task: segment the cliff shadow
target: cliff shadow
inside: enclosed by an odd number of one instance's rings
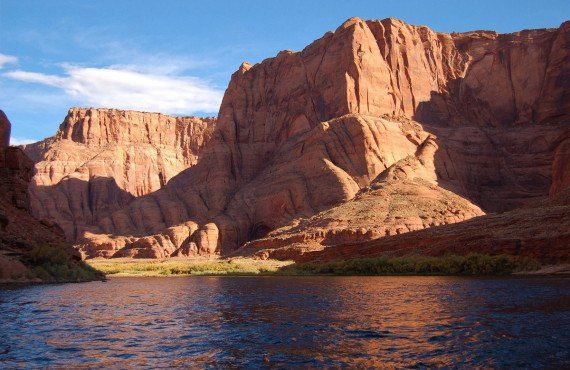
[[[75,241],[81,232],[96,225],[98,221],[113,212],[123,208],[133,201],[136,197],[119,186],[114,178],[98,176],[87,181],[75,178],[64,178],[56,184],[47,186],[30,184],[28,191],[30,198],[30,207],[33,215],[37,218],[56,223],[64,230],[67,240]]]
[[[438,148],[434,157],[434,161],[439,185],[470,200],[487,212],[503,212],[516,208],[547,196],[552,182],[551,173],[554,151],[563,139],[561,125],[539,125],[507,109],[501,115],[484,102],[478,101],[469,93],[465,93],[465,99],[460,101],[458,97],[461,78],[450,83],[452,94],[432,92],[430,100],[419,103],[413,118],[423,126],[424,130],[435,135]]]

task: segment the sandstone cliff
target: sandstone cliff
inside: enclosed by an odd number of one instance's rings
[[[481,209],[465,199],[437,185],[434,156],[438,149],[435,136],[428,135],[415,152],[401,159],[392,165],[368,186],[359,191],[353,199],[332,207],[309,218],[297,219],[288,225],[273,231],[266,237],[254,240],[245,244],[244,249],[272,249],[292,245],[310,246],[317,244],[325,246],[351,242],[375,240],[382,237],[401,234],[416,230],[463,221],[484,214]]]
[[[82,235],[86,226],[97,222],[101,214],[105,214],[121,208],[137,197],[158,190],[181,171],[195,164],[204,146],[210,139],[215,126],[215,119],[204,119],[192,117],[173,117],[160,114],[106,109],[90,109],[72,108],[55,136],[38,143],[24,146],[25,152],[36,161],[35,174],[29,190],[33,214],[40,219],[53,220],[63,228],[68,239],[72,241]]]
[[[97,274],[79,261],[80,255],[69,246],[65,244],[63,231],[55,223],[46,221],[40,222],[30,215],[27,189],[32,173],[33,163],[20,148],[9,147],[9,137],[11,125],[5,114],[0,109],[0,282],[27,281],[74,281],[97,278]],[[49,264],[48,269],[44,269],[43,263]]]
[[[285,51],[256,65],[245,63],[232,76],[221,105],[217,125],[196,164],[174,176],[166,186],[135,199],[115,197],[99,204],[102,212],[86,217],[72,235],[87,255],[153,257],[231,252],[245,243],[258,239],[247,246],[264,248],[300,240],[326,245],[373,239],[396,233],[461,221],[488,212],[503,212],[531,203],[562,190],[568,183],[567,147],[569,130],[570,100],[568,96],[570,23],[566,22],[556,29],[529,30],[503,35],[488,30],[447,35],[392,19],[371,22],[353,18],[299,52]]]
[[[0,111],[0,164],[3,164],[5,160],[5,152],[9,145],[11,126],[8,119],[3,111]]]

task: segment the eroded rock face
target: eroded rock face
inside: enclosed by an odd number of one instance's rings
[[[5,151],[9,144],[11,128],[11,125],[7,117],[4,112],[0,109],[0,166],[4,161]]]
[[[97,223],[101,214],[107,214],[127,205],[134,198],[160,189],[175,175],[196,163],[206,142],[210,140],[215,126],[215,119],[204,119],[192,117],[173,117],[160,114],[106,109],[92,109],[72,108],[55,136],[38,143],[25,146],[23,150],[36,160],[36,172],[30,186],[31,210],[37,218],[54,220],[64,229],[68,239],[74,241],[84,233],[88,225]]]
[[[384,171],[367,187],[363,189],[352,199],[307,218],[297,219],[288,225],[273,231],[265,238],[257,239],[245,244],[243,250],[256,249],[264,251],[256,254],[263,257],[267,250],[285,247],[293,244],[330,246],[344,243],[370,241],[387,236],[396,235],[426,228],[464,221],[484,214],[481,209],[467,200],[439,186],[436,171],[435,154],[439,148],[436,142],[437,138],[427,134],[425,138],[417,147],[415,152],[403,157]]]
[[[302,262],[339,260],[383,256],[427,255],[438,256],[449,254],[465,255],[474,252],[489,254],[504,254],[530,257],[547,264],[570,262],[570,188],[549,199],[544,199],[527,206],[498,214],[490,214],[465,221],[371,240],[352,240],[325,247],[319,243],[290,243],[272,248],[244,248],[241,253],[264,259],[269,258]]]
[[[290,220],[292,215],[308,216],[333,205],[348,200],[396,161],[414,153],[427,136],[420,126],[411,122],[393,122],[384,119],[359,115],[347,115],[321,124],[283,145],[273,161],[254,179],[235,193],[222,214],[214,214],[213,222],[219,230],[218,244],[208,243],[209,247],[201,247],[200,241],[195,241],[197,254],[204,254],[207,250],[225,253],[234,249],[236,245],[263,236],[272,229],[283,225]],[[181,181],[181,177],[191,178],[202,173],[203,161],[178,176],[167,187],[131,203],[128,209],[113,213],[111,218],[102,220],[105,234],[122,234],[113,232],[113,227],[120,226],[126,231],[123,235],[133,235],[145,238],[144,234],[137,234],[137,229],[145,227],[150,235],[164,235],[171,227],[164,221],[170,219],[173,225],[186,224],[187,210],[184,205],[191,205],[204,211],[197,216],[204,216],[211,212],[203,199],[209,199],[196,193],[189,183]],[[200,234],[190,234],[186,240],[181,239],[171,247],[187,250],[190,242]],[[196,230],[207,227],[207,218],[195,217]],[[132,244],[117,245],[117,248],[131,249],[133,241],[128,242]],[[212,178],[210,185],[214,187],[218,178]],[[234,247],[227,248],[229,243],[233,243]],[[182,186],[178,190],[174,185]]]
[[[107,255],[156,256],[229,253],[245,243],[261,238],[265,243],[309,237],[319,245],[379,236],[464,220],[487,211],[506,211],[543,197],[566,184],[563,142],[567,139],[570,108],[566,85],[569,78],[569,22],[556,29],[523,31],[503,36],[489,30],[447,35],[392,19],[365,21],[352,17],[335,31],[327,33],[300,52],[285,51],[254,66],[244,63],[232,77],[219,112],[217,127],[196,164],[174,176],[165,187],[134,199],[115,197],[116,201],[102,203],[98,217],[85,217],[84,228],[75,230],[74,239],[81,240],[87,255],[97,255],[98,245],[105,246]],[[84,142],[89,136],[83,128],[77,136]],[[349,211],[353,205],[364,218]],[[401,209],[390,209],[392,203],[399,205]],[[103,209],[108,203],[119,205]]]
[[[5,200],[12,206],[22,210],[28,210],[28,195],[26,189],[31,177],[33,164],[21,149],[9,146],[11,128],[11,124],[4,112],[0,110],[0,171],[3,178],[0,184],[0,192]]]
[[[34,218],[29,211],[29,200],[27,190],[29,182],[32,176],[33,163],[20,148],[10,147],[4,149],[6,160],[5,164],[0,165],[0,215],[2,215],[4,227],[0,231],[0,250],[16,250],[25,251],[38,244],[64,244],[64,238],[62,230],[55,224],[49,221],[41,222]]]
[[[552,167],[552,184],[550,190],[550,197],[554,197],[566,189],[570,187],[570,132],[567,132],[566,139],[561,142],[556,148]]]
[[[30,269],[34,267],[33,262],[28,261],[28,254],[34,248],[40,246],[49,246],[62,249],[64,254],[74,250],[65,245],[63,232],[56,224],[48,222],[40,222],[31,215],[28,209],[28,199],[27,188],[32,175],[33,163],[20,148],[8,146],[11,125],[5,114],[0,111],[0,179],[0,282],[28,281],[33,274]]]

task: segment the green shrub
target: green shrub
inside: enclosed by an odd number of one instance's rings
[[[303,274],[346,275],[472,275],[507,275],[520,271],[535,270],[541,267],[537,261],[531,259],[504,255],[488,255],[473,253],[465,256],[447,255],[437,257],[423,256],[410,256],[389,258],[384,256],[373,258],[367,258],[315,263],[296,264],[284,268],[291,273],[298,272]]]
[[[519,271],[539,269],[540,265],[532,259],[501,255],[496,256],[477,254],[462,256],[451,254],[437,257],[423,256],[416,255],[412,256],[390,258],[385,256],[318,263],[291,264],[292,261],[260,260],[246,258],[218,259],[169,259],[163,260],[137,259],[98,259],[86,261],[91,265],[109,275],[138,276],[206,275],[506,275]],[[63,269],[59,274],[68,274]]]
[[[26,256],[25,261],[31,268],[33,275],[45,282],[74,282],[94,280],[102,278],[103,275],[95,269],[81,261],[77,261],[72,258],[72,252],[71,247],[45,244],[34,247]]]
[[[90,265],[104,272],[108,275],[137,276],[161,276],[184,275],[244,275],[275,274],[283,266],[292,263],[292,261],[258,260],[247,258],[220,259],[214,258],[167,259],[163,260],[139,259],[100,259],[86,260]]]

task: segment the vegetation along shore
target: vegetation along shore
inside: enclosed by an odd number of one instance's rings
[[[390,275],[419,275],[462,276],[503,276],[517,273],[536,272],[541,268],[540,263],[533,259],[516,257],[504,255],[487,255],[474,253],[465,256],[447,255],[437,257],[419,256],[365,258],[342,261],[299,263],[291,261],[265,260],[246,258],[237,258],[223,259],[219,258],[177,259],[173,258],[165,260],[120,258],[114,259],[96,259],[86,260],[89,265],[109,276],[178,276],[207,275],[217,276],[230,275]]]

